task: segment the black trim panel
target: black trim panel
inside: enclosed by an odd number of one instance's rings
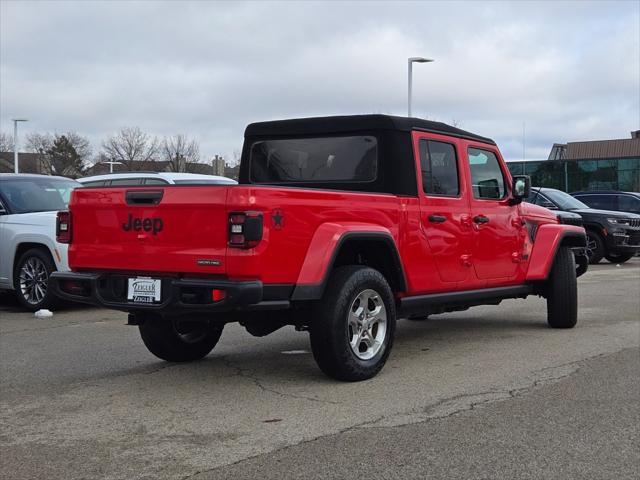
[[[450,306],[461,305],[468,306],[481,305],[490,301],[503,299],[525,297],[534,292],[534,286],[527,284],[521,285],[462,291],[422,295],[418,296],[404,297],[400,299],[399,316],[403,316],[428,311],[430,307],[437,306]]]

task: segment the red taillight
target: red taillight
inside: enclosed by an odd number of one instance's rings
[[[252,248],[258,245],[262,238],[263,232],[263,215],[259,212],[247,211],[249,212],[234,212],[229,214],[229,246],[237,248],[241,248],[245,249]]]
[[[72,236],[71,223],[71,213],[68,211],[60,211],[57,213],[56,230],[56,238],[57,242],[62,243],[71,243]]]
[[[212,292],[212,298],[213,302],[218,302],[226,298],[226,292],[225,290],[217,289],[213,289]]]

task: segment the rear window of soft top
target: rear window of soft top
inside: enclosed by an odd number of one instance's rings
[[[250,153],[250,178],[253,183],[320,183],[343,182],[372,182],[376,180],[378,165],[378,146],[376,137],[368,135],[260,140],[252,143]]]

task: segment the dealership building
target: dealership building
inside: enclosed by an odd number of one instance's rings
[[[554,144],[547,160],[537,161],[525,161],[507,162],[512,175],[519,174],[529,175],[534,186],[554,188],[569,192],[584,190],[615,190],[640,192],[640,130],[632,131],[630,138],[622,139],[574,142],[563,144]]]

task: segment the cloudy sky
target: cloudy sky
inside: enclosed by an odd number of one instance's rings
[[[76,131],[89,137],[97,153],[102,139],[124,126],[137,126],[157,136],[183,132],[197,139],[203,159],[220,153],[228,157],[241,148],[244,125],[251,122],[270,119],[340,114],[383,113],[406,115],[407,56],[428,56],[437,62],[414,66],[414,115],[443,121],[495,139],[508,160],[522,159],[523,122],[526,126],[526,159],[545,159],[553,142],[629,137],[629,131],[640,128],[640,5],[639,1],[497,2],[232,2],[22,1],[0,0],[0,130],[12,133],[11,117],[30,118],[20,131]]]

